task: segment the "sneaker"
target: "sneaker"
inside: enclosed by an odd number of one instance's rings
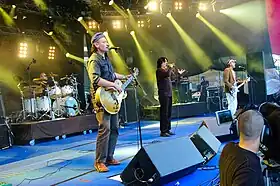
[[[94,166],[96,170],[96,171],[101,173],[104,172],[108,172],[109,170],[107,167],[104,163],[95,163]]]
[[[108,165],[119,165],[120,163],[118,160],[114,159],[110,160],[107,160],[106,163]]]

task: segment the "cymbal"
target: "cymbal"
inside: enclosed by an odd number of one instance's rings
[[[43,81],[47,81],[44,79],[38,78],[34,78],[33,81],[36,82],[37,81],[38,83],[38,81],[42,82]]]
[[[59,75],[58,74],[50,73],[49,76],[54,77],[58,77]]]

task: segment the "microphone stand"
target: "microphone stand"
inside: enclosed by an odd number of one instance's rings
[[[137,87],[136,89],[137,85],[142,91],[144,95],[143,97],[146,97],[147,95],[147,94],[138,80],[137,77],[135,77],[131,69],[129,69],[131,74],[134,78],[135,83],[134,85],[136,105],[136,117],[138,125],[139,136],[140,144],[140,148],[144,147],[143,146],[142,137],[141,120],[140,107],[140,103],[137,92]]]

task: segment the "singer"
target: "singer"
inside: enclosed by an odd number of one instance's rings
[[[92,45],[92,54],[88,61],[87,65],[87,69],[88,73],[91,83],[91,89],[92,101],[94,109],[96,113],[96,118],[99,124],[97,140],[96,145],[96,154],[94,166],[98,172],[105,172],[110,171],[106,165],[118,165],[121,163],[119,161],[113,158],[114,153],[119,133],[118,132],[118,128],[119,124],[118,119],[118,114],[110,114],[105,111],[102,106],[95,102],[95,92],[100,86],[115,90],[120,92],[123,90],[119,86],[114,83],[114,79],[126,79],[126,76],[114,72],[112,65],[108,57],[107,53],[109,50],[109,46],[107,41],[103,33],[99,32],[93,36],[91,41]]]
[[[170,131],[171,129],[171,122],[172,102],[172,90],[171,75],[171,71],[173,67],[173,63],[172,66],[170,63],[168,66],[168,59],[165,57],[160,57],[157,61],[156,80],[157,78],[158,93],[160,105],[160,132],[161,130],[160,136],[163,137],[169,137],[175,134]],[[178,68],[178,73],[181,74],[185,72],[185,70],[179,70]]]

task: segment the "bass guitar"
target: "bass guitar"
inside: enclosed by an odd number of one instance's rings
[[[128,85],[132,82],[139,73],[139,71],[136,67],[135,69],[134,67],[133,72],[129,78],[123,83],[119,80],[115,80],[115,84],[121,87],[122,91],[120,92],[107,88],[103,87],[99,87],[96,92],[95,99],[96,102],[101,104],[106,111],[111,114],[117,114],[119,111],[121,107],[122,100],[125,99],[126,95],[125,89],[126,89]]]

